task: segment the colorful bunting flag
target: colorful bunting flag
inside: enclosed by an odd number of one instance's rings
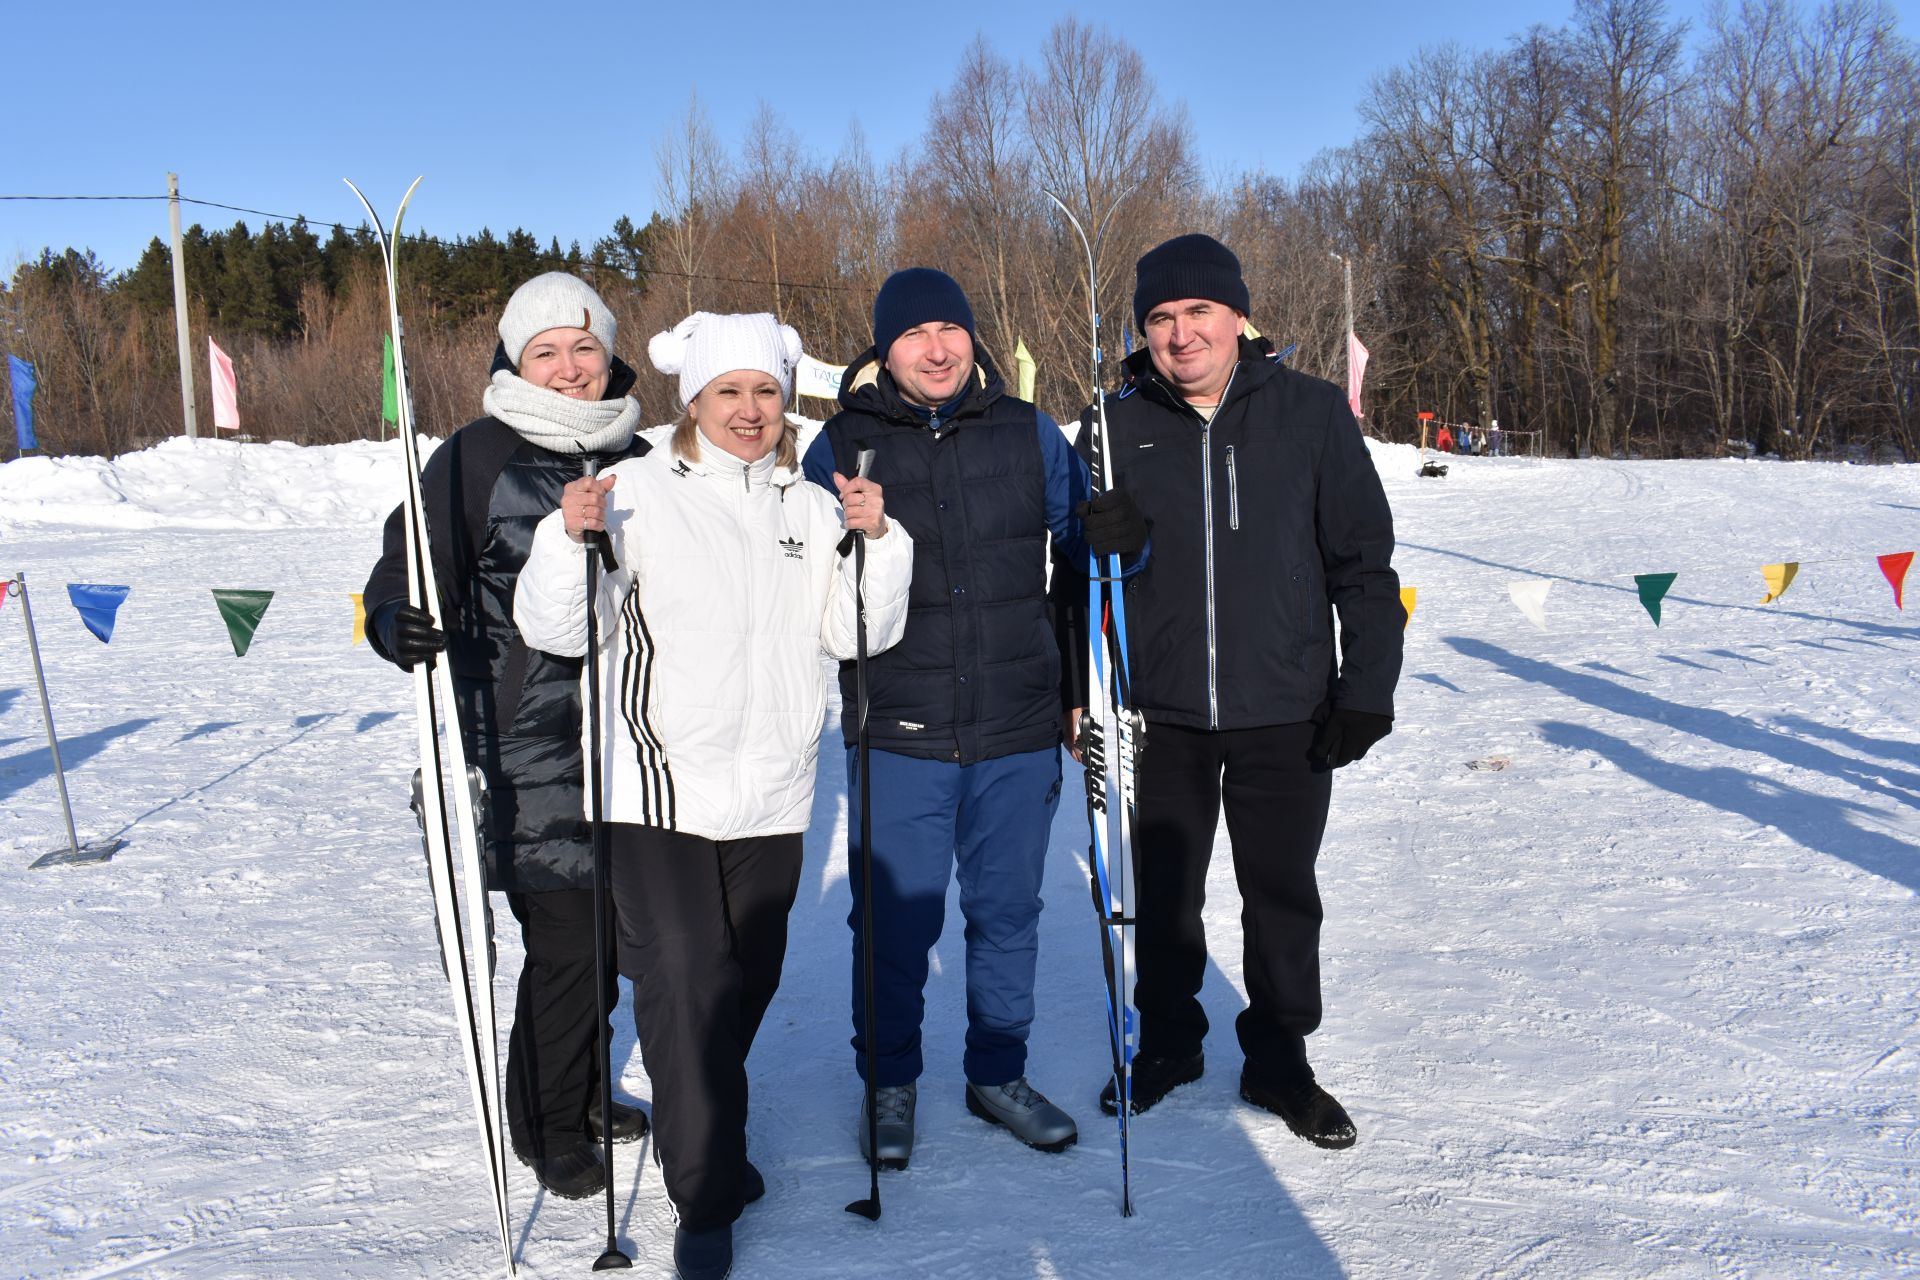
[[[1354,331],[1350,330],[1347,336],[1348,348],[1348,397],[1351,410],[1356,418],[1364,416],[1361,398],[1361,392],[1365,369],[1369,358],[1369,351],[1361,344]]]
[[[274,593],[267,590],[213,589],[212,594],[226,626],[237,658],[245,655]]]
[[[12,593],[15,588],[14,581],[10,580],[0,581],[0,609],[3,609],[7,599]]]
[[[1903,582],[1916,554],[1912,551],[1884,554],[1877,558],[1881,570],[1891,586],[1893,591],[1896,607],[1903,610]]]
[[[1014,357],[1018,381],[1018,398],[1031,403],[1034,398],[1034,390],[1037,371],[1037,366],[1023,339],[1017,341]]]
[[[1401,602],[1407,618],[1403,624],[1403,629],[1410,624],[1417,603],[1417,588],[1411,587],[1401,587],[1400,592]]]
[[[1657,626],[1661,624],[1661,604],[1677,577],[1677,573],[1635,574],[1639,599]]]
[[[1548,630],[1543,608],[1553,582],[1544,579],[1531,579],[1509,582],[1508,593],[1519,610],[1541,633]]]
[[[237,379],[231,358],[224,353],[213,340],[209,338],[210,360],[214,421],[216,429],[236,431],[240,430],[240,418],[237,403]]]
[[[366,618],[363,593],[350,593],[354,611],[351,645],[358,645],[364,642]]]
[[[382,419],[386,423],[398,426],[398,392],[391,332],[383,334]]]
[[[122,585],[84,584],[68,584],[69,598],[87,629],[103,643],[109,643],[114,629],[117,611],[130,594],[130,587]]]
[[[1799,566],[1798,561],[1764,565],[1762,570],[1769,592],[1760,603],[1769,603],[1781,597],[1795,579]]]
[[[37,446],[33,425],[32,401],[37,384],[35,366],[17,356],[9,354],[9,363],[12,397],[18,450],[22,453]]]

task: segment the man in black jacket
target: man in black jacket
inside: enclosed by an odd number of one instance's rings
[[[1313,869],[1328,812],[1332,771],[1360,757],[1390,730],[1404,627],[1387,499],[1340,389],[1279,365],[1267,343],[1243,337],[1250,299],[1235,255],[1210,236],[1186,234],[1150,250],[1138,263],[1134,310],[1147,347],[1127,360],[1123,388],[1106,402],[1113,487],[1124,490],[1147,518],[1152,554],[1125,587],[1132,703],[1148,724],[1137,764],[1137,986],[1142,1038],[1131,1087],[1136,1114],[1202,1073],[1207,1019],[1197,998],[1207,961],[1201,913],[1209,859],[1223,799],[1243,908],[1244,975],[1250,1001],[1235,1026],[1245,1057],[1242,1097],[1282,1117],[1296,1134],[1326,1148],[1351,1146],[1356,1130],[1340,1104],[1314,1081],[1304,1042],[1321,1020],[1318,945],[1322,911]],[[1117,1106],[1110,1082],[1101,1103],[1110,1114]],[[1336,653],[1332,614],[1342,626]]]

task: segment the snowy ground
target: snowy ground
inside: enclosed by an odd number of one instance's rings
[[[1919,934],[1920,752],[1915,721],[1920,625],[1896,609],[1872,557],[1920,544],[1920,487],[1913,467],[1457,459],[1446,480],[1415,480],[1412,450],[1375,451],[1396,510],[1402,579],[1419,590],[1394,736],[1340,777],[1324,856],[1326,1025],[1310,1044],[1322,1078],[1352,1108],[1362,1139],[1349,1153],[1319,1152],[1238,1100],[1231,1020],[1240,1003],[1236,894],[1223,842],[1211,883],[1210,1073],[1134,1125],[1137,1218],[1119,1218],[1117,1135],[1095,1106],[1106,1046],[1094,926],[1076,856],[1086,834],[1072,769],[1055,834],[1031,1075],[1081,1120],[1082,1144],[1058,1157],[1029,1152],[962,1109],[958,929],[940,943],[914,1168],[884,1180],[885,1217],[875,1226],[841,1212],[867,1185],[853,1142],[840,771],[825,767],[784,984],[754,1057],[753,1153],[771,1188],[738,1228],[738,1276],[1879,1276],[1920,1272]],[[28,871],[29,861],[64,838],[16,600],[0,611],[0,964],[0,1273],[41,1277],[392,1277],[496,1274],[498,1263],[404,782],[412,767],[410,685],[349,637],[351,606],[398,488],[395,446],[321,449],[178,442],[107,465],[34,459],[0,466],[0,576],[28,572],[81,835],[130,841],[110,864]],[[522,1275],[583,1275],[600,1247],[601,1204],[557,1202],[511,1166]],[[670,1213],[645,1146],[618,1148],[619,1230],[643,1277],[670,1273]],[[235,660],[207,587],[276,588],[251,654]],[[110,647],[87,635],[64,598],[67,581],[133,583]],[[1632,573],[1679,570],[1658,630],[1639,607]],[[1511,605],[1508,581],[1551,577],[1545,635]],[[617,1019],[623,1091],[651,1096],[625,1007]],[[1760,564],[1804,562],[1786,597],[1763,606]],[[499,992],[504,1021],[520,957],[508,924]]]

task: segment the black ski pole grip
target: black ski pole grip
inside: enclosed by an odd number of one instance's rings
[[[603,529],[588,531],[587,538],[597,550],[603,571],[611,572],[618,567],[609,532]],[[584,473],[587,478],[594,478],[597,474],[599,464],[596,458],[589,456],[584,459]]]
[[[857,452],[855,472],[856,478],[868,478],[876,455],[876,450],[864,448]],[[837,554],[843,558],[849,554],[853,548],[855,536],[859,536],[859,531],[848,530],[836,548]]]

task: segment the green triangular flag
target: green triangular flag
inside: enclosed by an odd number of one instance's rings
[[[391,333],[383,335],[383,364],[382,417],[385,422],[398,426],[398,393]]]
[[[1661,623],[1661,602],[1677,577],[1677,573],[1664,573],[1635,575],[1639,598],[1657,626]]]
[[[237,657],[246,654],[259,624],[273,596],[273,591],[237,589],[213,589],[212,593],[228,630]]]

